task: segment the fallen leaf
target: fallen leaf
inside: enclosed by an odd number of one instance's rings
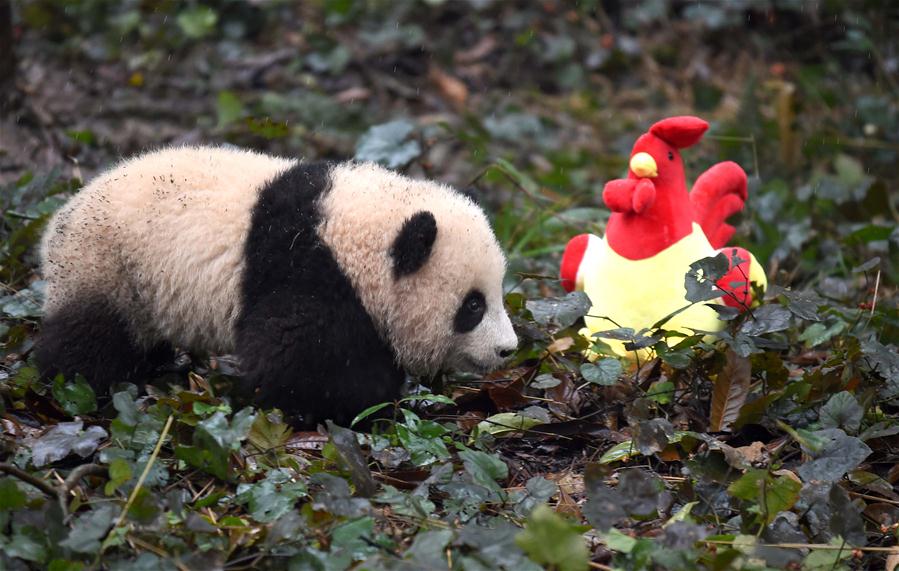
[[[496,48],[497,44],[495,37],[491,35],[487,35],[482,38],[473,46],[465,50],[459,51],[454,54],[454,62],[457,64],[467,64],[475,62],[482,59],[492,52]]]
[[[563,337],[555,340],[547,347],[547,351],[552,354],[562,353],[569,349],[573,346],[575,342],[573,338],[569,336],[570,337]]]
[[[749,394],[751,371],[751,365],[749,359],[736,354],[733,350],[729,349],[727,353],[727,361],[724,368],[718,375],[714,385],[712,396],[709,431],[717,432],[730,430]]]
[[[91,426],[82,432],[83,424],[80,420],[76,422],[60,423],[52,427],[32,444],[32,461],[35,467],[40,467],[61,460],[73,452],[84,459],[94,452],[101,441],[107,438],[108,434],[104,429],[98,426]]]
[[[467,86],[460,80],[448,74],[436,66],[432,66],[429,71],[429,79],[439,90],[442,94],[455,108],[459,109],[463,108],[468,98],[469,94]]]

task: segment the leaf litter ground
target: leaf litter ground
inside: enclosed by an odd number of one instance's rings
[[[97,17],[97,3],[86,2],[59,14],[53,3],[34,0],[16,13],[19,98],[3,120],[1,165],[0,332],[3,447],[0,484],[0,561],[5,569],[135,569],[784,569],[893,568],[898,560],[899,367],[896,298],[897,209],[894,170],[899,141],[894,35],[886,34],[893,16],[843,6],[794,9],[652,3],[573,8],[551,2],[519,9],[443,3],[373,7],[339,1],[314,8],[236,3],[232,8],[122,3],[111,17]],[[39,324],[43,284],[34,271],[34,247],[45,219],[89,176],[118,157],[159,143],[222,141],[293,155],[366,158],[473,189],[488,210],[511,262],[507,304],[523,343],[509,368],[484,377],[440,376],[352,427],[324,426],[316,432],[295,432],[273,411],[255,410],[235,386],[236,366],[228,355],[196,360],[184,355],[144,391],[122,384],[110,395],[95,395],[86,382],[40,382],[29,358]],[[714,122],[708,142],[690,152],[690,174],[722,159],[738,160],[751,172],[751,202],[737,233],[767,265],[773,286],[750,316],[721,312],[728,325],[717,340],[666,332],[613,329],[588,342],[574,334],[588,306],[580,295],[563,296],[554,277],[562,245],[576,232],[601,231],[606,215],[595,190],[622,172],[631,142],[653,118],[683,112],[702,113]],[[603,338],[654,349],[655,359],[634,364],[610,356]],[[701,304],[715,294],[695,273],[688,281],[691,300]],[[462,38],[448,22],[481,22]],[[101,109],[93,104],[97,90],[115,94]],[[708,278],[720,264],[709,258],[698,265]],[[602,357],[590,364],[581,355],[589,347]],[[299,33],[277,22],[303,21]],[[748,62],[746,44],[764,56]]]

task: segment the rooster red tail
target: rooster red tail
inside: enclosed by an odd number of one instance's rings
[[[747,194],[747,175],[740,166],[733,162],[727,161],[712,166],[697,179],[690,193],[690,199],[693,209],[694,220],[699,224],[713,247],[717,249],[725,246],[735,231],[734,227],[726,223],[727,218],[743,209]]]

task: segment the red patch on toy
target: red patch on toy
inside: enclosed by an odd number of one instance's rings
[[[664,119],[652,125],[649,132],[679,149],[687,148],[697,143],[702,137],[709,126],[707,122],[696,117],[690,116],[678,116]]]
[[[564,252],[560,269],[561,277],[561,284],[567,293],[575,290],[576,282],[577,272],[586,251],[589,240],[589,234],[581,234],[571,239],[568,243]]]
[[[727,305],[742,310],[748,309],[752,301],[752,290],[750,280],[750,266],[751,254],[743,248],[737,247],[728,247],[721,250],[727,257],[730,265],[730,270],[715,283],[718,287],[728,293],[723,296],[722,301]],[[737,265],[733,264],[734,260],[741,262]]]

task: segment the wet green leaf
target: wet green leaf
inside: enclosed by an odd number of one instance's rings
[[[872,451],[866,444],[856,437],[848,436],[844,431],[837,428],[827,428],[810,434],[822,443],[818,449],[806,451],[811,455],[812,459],[798,466],[797,472],[804,481],[818,480],[828,482],[837,481],[846,473],[857,468]]]
[[[32,462],[37,468],[52,463],[67,457],[70,453],[74,453],[83,458],[87,457],[95,451],[100,442],[108,436],[105,430],[98,426],[90,426],[83,430],[83,421],[60,423],[52,427],[32,444]]]
[[[798,499],[802,483],[793,477],[785,476],[776,476],[765,470],[750,470],[740,478],[728,487],[728,492],[735,497],[757,503],[752,509],[761,516],[765,524],[771,523],[779,513],[792,507]]]
[[[459,452],[459,456],[463,461],[465,469],[471,476],[474,482],[502,496],[504,491],[498,486],[497,481],[503,481],[508,478],[508,467],[501,459],[496,456],[479,451],[468,449]]]
[[[218,19],[218,14],[214,9],[203,5],[193,5],[182,10],[177,16],[176,21],[179,27],[188,38],[195,39],[199,39],[210,35],[215,29]]]
[[[379,163],[391,169],[396,169],[407,165],[421,154],[421,148],[417,140],[410,139],[416,125],[406,119],[400,119],[371,127],[360,139],[356,148],[355,158],[360,161],[369,161]]]
[[[15,510],[24,507],[27,501],[27,497],[16,484],[16,480],[10,477],[0,478],[0,510]]]
[[[97,407],[96,397],[93,390],[83,377],[77,375],[73,381],[67,381],[60,377],[55,378],[52,387],[52,394],[62,407],[65,412],[72,416],[77,416],[87,414],[96,411]]]
[[[584,292],[572,292],[561,298],[546,298],[527,300],[526,307],[531,313],[536,323],[554,330],[560,330],[570,326],[577,320],[589,312],[591,305],[590,300]]]
[[[295,478],[287,469],[277,469],[269,472],[263,481],[253,484],[239,484],[237,488],[237,501],[248,506],[250,515],[257,521],[263,523],[270,523],[280,518],[293,508],[297,500],[306,495],[306,486]]]
[[[107,496],[111,495],[121,486],[129,481],[132,477],[132,473],[131,466],[128,461],[120,458],[114,458],[109,465],[109,479],[104,489]]]
[[[585,363],[581,365],[580,371],[585,380],[593,384],[609,386],[615,384],[621,375],[623,370],[620,361],[614,358],[605,358],[597,360],[593,363]]]
[[[95,508],[78,516],[74,521],[69,535],[59,545],[78,553],[94,554],[99,551],[101,541],[106,535],[110,528],[117,513],[116,506],[108,504],[101,504]]]
[[[588,569],[588,554],[586,545],[578,528],[553,511],[547,505],[539,505],[531,514],[525,525],[525,529],[516,536],[516,544],[526,552],[530,558],[536,562],[560,571],[584,571]]]
[[[820,410],[820,421],[822,428],[841,428],[846,432],[850,434],[857,434],[864,414],[864,410],[853,395],[845,390],[832,396]]]
[[[336,425],[329,420],[326,423],[329,435],[344,465],[349,471],[358,495],[365,497],[371,497],[376,492],[376,485],[360,446],[355,433],[351,430]]]
[[[715,282],[726,274],[729,268],[729,263],[726,254],[721,253],[696,261],[690,265],[690,270],[685,274],[684,283],[686,291],[686,300],[694,303],[718,299],[724,294],[715,286]]]
[[[477,432],[491,434],[495,436],[500,436],[513,434],[522,430],[541,424],[540,420],[533,418],[527,417],[517,413],[500,413],[489,417],[477,425]]]

